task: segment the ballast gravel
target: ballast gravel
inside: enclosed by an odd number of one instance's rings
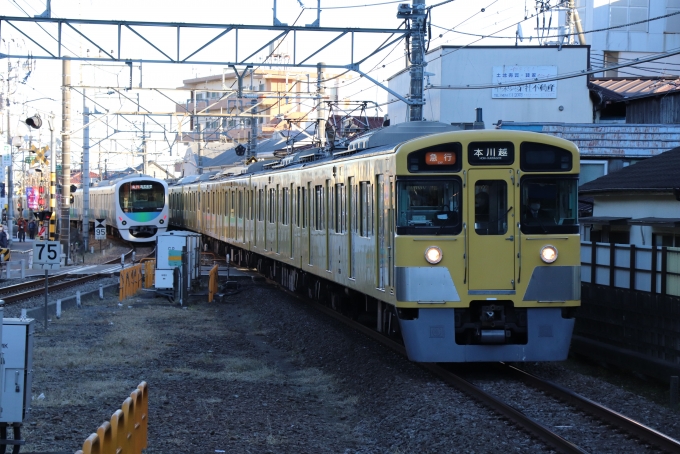
[[[121,304],[115,299],[87,303],[83,308],[66,311],[61,319],[51,321],[46,331],[36,322],[32,415],[21,432],[28,441],[22,452],[76,452],[90,433],[111,416],[138,383],[145,380],[149,386],[149,440],[147,454],[190,453],[457,453],[545,453],[553,451],[469,397],[443,384],[423,369],[263,282],[241,279],[238,290],[219,302],[207,303],[205,296],[196,297],[185,307],[144,293]],[[559,364],[523,364],[536,375],[545,376],[674,437],[680,437],[677,410],[652,402],[625,389]],[[588,449],[615,452],[614,440],[588,440]]]

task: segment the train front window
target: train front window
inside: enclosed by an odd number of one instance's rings
[[[537,234],[578,233],[578,180],[574,178],[562,178],[552,176],[548,177],[526,177],[521,180],[521,231],[526,234]]]
[[[411,235],[426,234],[459,234],[462,228],[460,214],[462,195],[460,178],[435,178],[406,178],[397,180],[397,233]]]
[[[121,208],[124,212],[157,212],[162,211],[165,204],[165,192],[164,187],[161,183],[152,181],[143,181],[138,181],[121,184],[119,194],[119,201]]]

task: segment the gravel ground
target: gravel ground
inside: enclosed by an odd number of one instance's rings
[[[22,430],[27,443],[22,452],[71,451],[79,449],[84,439],[112,414],[142,379],[149,384],[149,453],[299,453],[494,453],[501,452],[540,453],[552,451],[467,397],[439,382],[422,369],[267,285],[242,280],[240,291],[220,303],[205,303],[203,297],[184,308],[144,293],[119,305],[117,300],[92,303],[82,309],[66,311],[61,319],[52,321],[47,331],[36,325],[33,395],[45,398],[33,400],[33,414]],[[578,372],[570,363],[523,365],[526,369],[564,385],[674,437],[680,437],[677,412],[642,397],[621,386]],[[608,440],[591,440],[592,452],[615,452],[614,437]]]

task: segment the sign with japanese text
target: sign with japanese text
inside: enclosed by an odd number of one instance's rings
[[[456,154],[452,152],[428,152],[425,156],[425,165],[452,165],[456,163]]]
[[[135,184],[131,185],[131,187],[132,190],[147,190],[152,189],[152,185],[148,184],[149,185],[142,184],[138,184],[136,185]]]
[[[468,162],[472,165],[507,165],[514,163],[514,144],[511,142],[471,142],[468,146]]]
[[[557,76],[557,66],[523,66],[505,65],[503,66],[493,66],[492,83],[498,87],[492,88],[492,98],[497,99],[519,99],[542,98],[557,98],[557,80],[542,82],[540,80]]]
[[[2,161],[1,165],[3,166],[7,166],[11,165],[11,146],[8,144],[4,144],[3,147],[2,157]]]

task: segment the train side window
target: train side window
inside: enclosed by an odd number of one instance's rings
[[[324,206],[323,188],[322,184],[315,186],[314,209],[314,222],[315,230],[324,230],[324,225],[323,221],[324,213],[323,204]]]
[[[283,188],[282,195],[282,217],[281,221],[283,225],[288,225],[289,223],[289,192],[288,188]]]
[[[243,207],[243,191],[239,191],[238,194],[238,217],[239,219],[243,219],[244,210]]]
[[[302,197],[301,202],[300,204],[302,208],[302,212],[301,225],[303,229],[307,228],[308,224],[308,215],[307,188],[302,188]]]
[[[334,217],[335,231],[338,233],[345,233],[346,212],[345,207],[346,200],[345,197],[345,188],[344,184],[336,184],[335,187],[335,219]]]
[[[373,223],[373,198],[374,196],[371,183],[367,181],[362,181],[359,185],[359,201],[360,235],[363,237],[370,237],[372,233]]]
[[[258,206],[258,216],[257,220],[259,221],[263,221],[264,219],[264,213],[265,209],[264,204],[264,190],[259,188],[258,193],[258,198],[257,202]]]
[[[501,235],[506,234],[508,229],[507,216],[508,212],[507,205],[507,182],[500,180],[481,180],[475,183],[475,232],[480,235]]]
[[[269,191],[269,223],[274,223],[275,221],[275,216],[276,202],[275,197],[276,193],[274,188],[270,188]]]

